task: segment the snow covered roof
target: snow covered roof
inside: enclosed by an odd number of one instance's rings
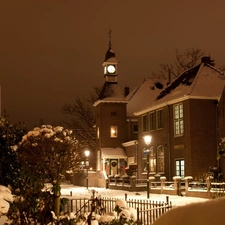
[[[97,101],[94,104],[94,106],[98,105],[101,102],[111,102],[122,103],[126,103],[128,102],[125,98],[123,93],[121,89],[117,83],[111,83],[105,82],[100,94]]]
[[[116,147],[118,148],[114,148],[108,147],[110,148],[101,148],[102,154],[102,158],[127,158],[127,157],[123,149],[124,148]]]
[[[130,94],[126,96],[126,100],[130,101],[129,102],[127,105],[127,115],[128,117],[132,117],[134,116],[134,112],[136,112],[143,109],[144,108],[148,107],[165,87],[167,86],[167,80],[163,79],[159,79],[145,78],[142,83],[137,86]]]
[[[202,63],[188,70],[183,73],[172,82],[156,96],[150,96],[155,99],[147,106],[144,104],[142,110],[135,112],[135,115],[140,115],[148,111],[154,107],[156,108],[166,104],[174,104],[174,103],[185,99],[189,99],[193,98],[198,99],[219,99],[223,89],[225,85],[225,75],[214,67],[206,63]]]

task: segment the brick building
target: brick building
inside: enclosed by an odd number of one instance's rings
[[[224,121],[224,94],[222,95],[225,83],[225,76],[218,70],[214,67],[213,63],[209,57],[203,57],[200,64],[186,71],[169,84],[166,80],[158,80],[147,78],[130,93],[126,86],[123,92],[118,85],[118,62],[113,51],[110,44],[103,64],[105,81],[103,88],[99,97],[94,106],[96,110],[97,150],[97,163],[98,185],[103,187],[108,176],[122,176],[128,172],[125,168],[137,168],[137,178],[145,178],[147,171],[146,167],[147,157],[144,153],[146,148],[150,148],[149,163],[150,176],[166,176],[168,180],[172,180],[172,177],[178,175],[182,177],[191,176],[198,178],[202,176],[208,171],[210,167],[215,167],[224,164],[221,157],[221,164],[217,159],[217,148],[219,141],[221,135],[225,136]],[[143,137],[146,133],[152,135],[152,140],[149,146],[144,145]]]
[[[223,172],[225,171],[225,157],[221,156],[220,160],[217,160],[217,148],[221,137],[225,137],[225,92],[224,88],[225,84],[225,75],[214,67],[213,61],[208,57],[203,57],[200,64],[184,72],[174,80],[171,83],[164,79],[158,79],[146,78],[130,92],[128,87],[121,89],[118,83],[118,61],[111,47],[111,41],[109,41],[109,47],[102,65],[105,82],[97,101],[94,104],[96,115],[96,171],[92,171],[90,185],[101,187],[105,187],[107,179],[111,176],[121,176],[135,174],[138,179],[146,179],[148,160],[150,176],[165,176],[168,180],[172,180],[173,176],[192,176],[197,179],[205,175],[208,171],[210,167],[220,167]],[[150,134],[152,138],[150,145],[146,146],[143,139],[144,134]],[[146,149],[150,150],[149,156],[144,153]]]

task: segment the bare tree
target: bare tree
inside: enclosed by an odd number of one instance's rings
[[[162,63],[159,65],[160,67],[159,71],[155,73],[154,71],[153,75],[154,77],[158,77],[170,80],[178,76],[183,72],[193,67],[198,64],[200,60],[205,54],[201,49],[195,48],[189,48],[191,49],[186,49],[182,54],[177,48],[175,51],[175,59],[174,63],[170,64],[166,63]]]
[[[64,114],[71,115],[72,117],[70,121],[63,121],[66,127],[67,127],[73,130],[76,136],[76,137],[83,146],[87,146],[91,149],[95,149],[96,143],[96,130],[94,124],[95,126],[95,115],[94,111],[93,104],[97,99],[102,88],[94,87],[93,90],[88,99],[82,99],[78,97],[75,99],[75,103],[73,104],[65,104],[62,108],[63,115]]]

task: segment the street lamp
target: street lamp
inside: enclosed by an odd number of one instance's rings
[[[148,135],[146,135],[142,138],[144,138],[145,143],[147,147],[145,151],[144,152],[144,153],[147,157],[147,198],[149,198],[149,193],[150,195],[149,191],[150,187],[149,182],[149,157],[150,151],[149,146],[151,142],[152,136]]]
[[[90,151],[89,150],[85,150],[85,152],[84,152],[87,159],[86,160],[86,165],[87,169],[86,167],[87,172],[86,179],[86,186],[88,190],[88,169],[89,163],[88,158],[90,154]]]

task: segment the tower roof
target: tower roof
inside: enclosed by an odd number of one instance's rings
[[[125,97],[121,89],[118,84],[112,83],[105,83],[102,89],[97,101],[94,104],[94,106],[98,105],[101,102],[108,102],[121,103],[121,102],[125,103],[129,102],[125,99]]]
[[[109,59],[115,58],[115,53],[111,48],[110,46],[109,48],[105,55],[105,60],[103,61],[111,61]]]

